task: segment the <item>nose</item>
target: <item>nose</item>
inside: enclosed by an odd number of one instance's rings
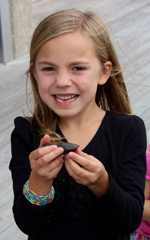
[[[57,72],[56,78],[55,79],[57,87],[64,87],[62,88],[67,87],[71,86],[72,82],[71,83],[71,78],[69,73],[65,71],[60,71],[62,72]]]

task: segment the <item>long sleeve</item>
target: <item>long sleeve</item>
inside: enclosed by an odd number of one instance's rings
[[[102,198],[97,200],[97,207],[99,210],[99,214],[103,212],[103,221],[106,221],[106,226],[112,223],[113,231],[119,232],[123,234],[132,232],[139,227],[142,218],[144,199],[145,173],[146,175],[146,134],[145,127],[143,121],[139,118],[135,116],[125,116],[125,121],[122,121],[122,118],[113,121],[111,116],[107,123],[108,123],[107,127],[105,126],[104,134],[109,137],[105,138],[103,135],[103,142],[101,142],[103,153],[98,155],[103,155],[102,160],[108,171],[110,176],[110,186],[106,194]],[[104,154],[105,148],[108,153]],[[102,209],[99,205],[103,206]]]
[[[21,230],[25,233],[29,235],[33,235],[34,233],[39,234],[38,231],[40,232],[41,230],[46,228],[49,223],[50,219],[52,218],[55,213],[55,209],[57,205],[57,200],[58,198],[56,193],[54,201],[50,204],[42,207],[36,206],[27,201],[22,192],[24,183],[28,180],[31,170],[29,160],[29,154],[35,149],[39,146],[39,144],[36,133],[33,129],[29,122],[25,119],[21,117],[15,118],[15,127],[12,133],[11,138],[11,144],[12,158],[9,167],[12,173],[13,184],[14,196],[14,201],[13,210],[14,216],[16,223]]]

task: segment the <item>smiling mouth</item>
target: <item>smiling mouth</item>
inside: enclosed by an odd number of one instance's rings
[[[71,102],[75,100],[76,98],[77,100],[78,95],[73,94],[71,95],[55,95],[55,97],[56,101],[61,103],[64,102]]]

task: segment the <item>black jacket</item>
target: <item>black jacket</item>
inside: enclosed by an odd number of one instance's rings
[[[104,165],[110,176],[110,185],[108,190],[104,196],[97,199],[88,188],[77,183],[67,172],[64,165],[53,183],[56,192],[54,201],[48,205],[39,207],[32,204],[26,200],[22,193],[23,184],[28,180],[31,171],[28,157],[31,151],[39,147],[39,143],[37,134],[29,122],[25,118],[19,117],[15,119],[15,128],[12,133],[11,139],[12,145],[12,158],[10,164],[10,169],[12,174],[14,193],[14,202],[13,209],[15,221],[20,229],[29,236],[29,240],[111,240],[129,240],[129,234],[135,230],[140,224],[142,217],[144,198],[145,175],[146,171],[146,138],[145,127],[142,120],[139,117],[106,112],[105,118],[97,132],[93,138],[83,151],[99,159]],[[57,133],[62,134],[59,128],[57,126]]]

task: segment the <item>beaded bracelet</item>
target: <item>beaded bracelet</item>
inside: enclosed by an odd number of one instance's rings
[[[30,190],[29,185],[29,180],[24,184],[23,189],[23,193],[27,200],[31,203],[35,205],[36,205],[40,206],[45,205],[52,202],[54,198],[55,191],[53,185],[52,188],[51,193],[45,196],[41,196],[37,194]]]

